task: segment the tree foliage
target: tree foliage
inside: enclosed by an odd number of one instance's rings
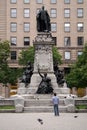
[[[53,63],[55,64],[56,63],[61,64],[62,63],[61,59],[62,57],[59,53],[57,47],[54,46],[52,49],[53,55]]]
[[[19,59],[19,63],[20,65],[24,65],[25,66],[29,60],[31,63],[34,63],[34,47],[30,47],[26,50],[22,50],[20,53]]]
[[[0,67],[5,63],[6,63],[10,53],[10,49],[9,42],[7,41],[3,41],[5,42],[0,42]]]
[[[9,56],[10,52],[10,48],[9,43],[8,41],[2,41],[4,42],[0,42],[0,82],[2,83],[6,83],[7,81],[8,76],[7,78],[7,72],[9,67],[8,66],[7,60]]]
[[[0,70],[0,83],[2,83],[6,85],[8,83],[13,84],[11,85],[15,85],[17,82],[18,77],[21,76],[21,72],[19,68],[11,68],[8,66],[4,66],[4,68]]]
[[[10,68],[8,65],[8,58],[10,54],[10,48],[9,41],[2,41],[4,42],[0,42],[0,83],[2,83],[6,85],[8,83],[15,84],[17,81],[18,76],[20,73],[19,74],[19,69]]]
[[[66,76],[66,80],[67,80],[69,86],[72,87],[78,87],[76,88],[83,87],[87,87],[87,43],[86,43],[84,48],[83,51],[82,55],[79,56],[76,62],[71,68],[71,69],[70,73]]]

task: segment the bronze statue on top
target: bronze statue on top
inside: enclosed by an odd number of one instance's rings
[[[50,18],[48,13],[45,9],[44,11],[44,6],[42,6],[42,8],[37,15],[36,20],[37,18],[37,31],[40,32],[47,32],[51,31],[51,29]]]

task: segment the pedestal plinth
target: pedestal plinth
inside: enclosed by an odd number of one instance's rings
[[[34,63],[34,70],[33,74],[31,78],[31,82],[29,86],[30,86],[29,88],[31,93],[35,93],[38,88],[39,85],[41,81],[41,78],[39,74],[38,73],[38,69],[39,69],[41,74],[47,73],[47,75],[51,80],[52,85],[54,90],[56,86],[57,89],[58,87],[58,83],[57,85],[55,74],[54,76],[53,64],[53,60],[52,47],[54,44],[54,42],[52,38],[51,33],[41,33],[37,34],[37,35],[33,44],[35,48],[35,52]]]

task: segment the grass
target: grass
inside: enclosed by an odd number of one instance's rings
[[[0,106],[0,110],[5,110],[10,109],[8,110],[15,109],[15,107],[13,106],[7,105],[5,106]]]

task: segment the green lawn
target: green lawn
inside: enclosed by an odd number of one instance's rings
[[[13,106],[7,105],[5,106],[0,106],[0,110],[9,109],[15,109],[15,107]]]
[[[87,105],[79,105],[75,107],[78,109],[87,109]]]

